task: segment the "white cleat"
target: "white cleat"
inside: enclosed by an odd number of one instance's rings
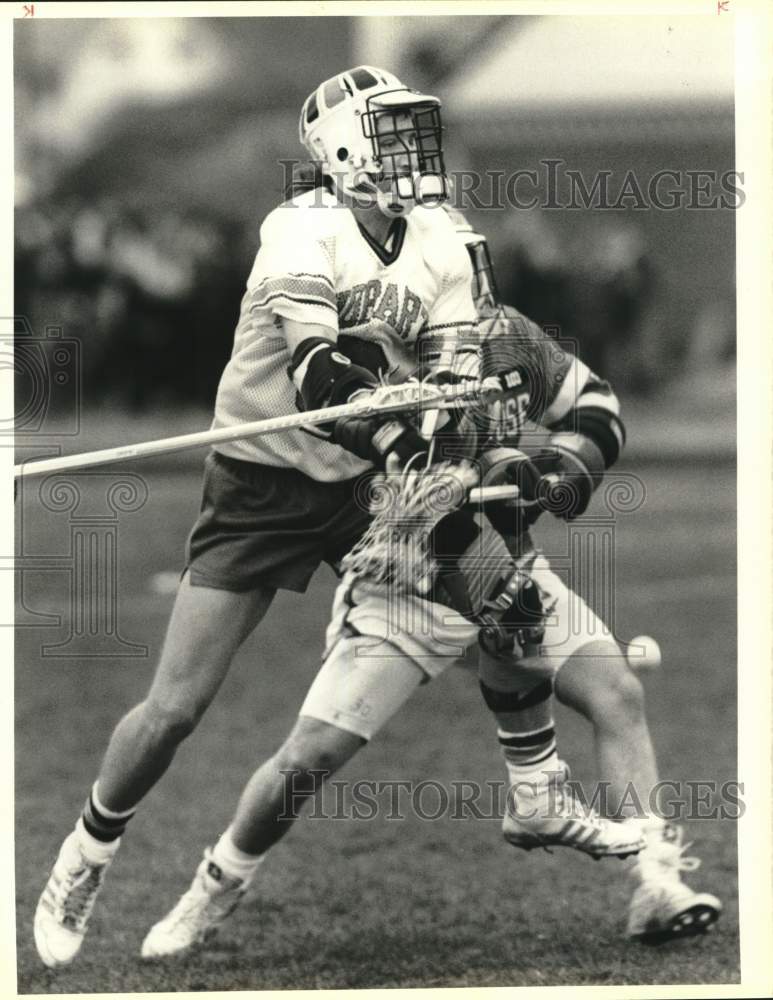
[[[512,845],[528,850],[539,847],[565,846],[578,850],[595,858],[612,857],[624,858],[637,853],[645,846],[645,839],[641,833],[626,823],[607,820],[578,800],[568,785],[569,767],[561,760],[560,769],[551,779],[547,787],[536,788],[526,785],[518,788],[515,802],[508,795],[508,806],[503,823],[503,836]]]
[[[636,867],[641,882],[635,891],[630,904],[627,935],[645,944],[659,944],[671,940],[706,933],[718,919],[722,910],[722,903],[714,896],[707,893],[697,893],[681,880],[681,872],[696,870],[700,864],[699,858],[683,856],[690,844],[683,844],[683,829],[668,824],[657,832],[642,853]]]
[[[83,854],[77,833],[73,832],[65,840],[45,888],[39,900],[34,919],[34,937],[38,954],[47,967],[56,968],[71,964],[79,951],[87,929],[87,924],[111,858],[96,865]]]
[[[170,957],[183,954],[202,944],[216,933],[220,925],[237,906],[249,885],[249,881],[230,878],[211,860],[211,852],[207,848],[190,888],[181,898],[169,914],[151,928],[142,944],[141,955],[146,959]]]

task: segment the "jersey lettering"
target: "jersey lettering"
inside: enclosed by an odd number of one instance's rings
[[[420,298],[408,289],[406,289],[402,310],[399,321],[397,331],[400,337],[404,339],[407,335],[412,325],[420,314],[422,309],[422,303]]]
[[[337,293],[337,305],[339,316],[339,326],[341,330],[363,325],[372,319],[378,319],[392,326],[398,336],[403,340],[407,338],[412,328],[420,318],[427,319],[427,311],[419,296],[405,286],[402,291],[396,283],[390,281],[383,289],[381,279],[373,279]]]
[[[502,442],[506,440],[513,446],[520,435],[525,424],[530,400],[529,392],[521,392],[514,396],[509,396],[502,401],[500,406],[494,409],[492,435],[496,441]]]
[[[381,281],[378,279],[373,279],[367,283],[365,291],[365,299],[361,315],[359,321],[361,323],[367,322],[373,315],[375,305],[381,293]]]
[[[393,282],[389,282],[373,314],[375,318],[390,323],[393,327],[397,327],[397,322],[399,310],[399,300],[397,287]]]

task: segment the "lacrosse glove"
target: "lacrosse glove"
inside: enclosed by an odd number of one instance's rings
[[[372,462],[378,467],[383,467],[389,453],[395,453],[404,464],[414,455],[427,449],[427,443],[420,435],[417,430],[402,420],[391,415],[372,415],[341,418],[335,422],[332,434],[332,441],[359,457]]]

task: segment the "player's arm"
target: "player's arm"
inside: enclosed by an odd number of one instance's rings
[[[620,403],[608,383],[589,372],[588,380],[567,413],[559,420],[549,425],[548,454],[538,466],[549,475],[555,477],[553,486],[549,486],[545,492],[546,508],[568,520],[577,517],[585,511],[605,472],[615,464],[625,443],[625,427],[620,417]],[[549,455],[550,450],[555,452],[555,457]]]
[[[545,490],[546,506],[555,513],[568,519],[581,515],[586,509],[605,472],[617,462],[626,441],[625,427],[621,418],[619,401],[610,384],[593,373],[580,359],[551,342],[546,345],[546,383],[548,387],[558,384],[559,388],[541,415],[540,423],[549,431],[546,451],[541,459],[535,459],[542,472],[551,477],[556,486]],[[561,362],[551,367],[551,358],[558,358]]]
[[[577,517],[585,511],[594,492],[601,482],[606,471],[616,463],[625,443],[625,428],[620,416],[620,404],[609,384],[588,371],[588,380],[563,418],[549,424],[548,449],[555,450],[555,461],[548,455],[543,466],[547,473],[558,477],[555,489],[551,487],[546,492],[546,506],[567,519]]]
[[[309,410],[344,404],[372,391],[377,386],[377,379],[369,370],[355,364],[336,344],[337,330],[322,325],[301,323],[283,316],[282,328],[291,358],[287,371],[296,388],[299,408]],[[415,430],[399,418],[376,416],[343,418],[336,421],[329,430],[331,440],[352,453],[377,465],[385,465],[389,454],[394,453],[400,458],[406,458],[424,447]]]
[[[529,392],[529,403],[525,418],[549,431],[546,443],[538,446],[519,441],[515,445],[531,457],[537,469],[546,478],[540,487],[546,508],[570,520],[583,513],[606,471],[616,462],[625,443],[625,429],[621,418],[619,401],[608,383],[596,375],[565,346],[554,341],[537,325],[510,307],[500,307],[499,315],[487,321],[487,337],[483,345],[482,375],[501,375],[510,370],[518,371]]]
[[[370,371],[353,363],[349,357],[337,348],[337,330],[323,325],[299,322],[283,316],[281,325],[291,359],[287,373],[297,389],[299,408],[307,410],[318,409],[350,402],[359,394],[372,391],[376,384],[376,380]]]
[[[549,502],[551,495],[563,502],[553,504],[554,512],[568,518],[576,517],[585,510],[605,471],[615,463],[625,442],[625,430],[620,415],[620,405],[610,386],[598,377],[572,352],[555,342],[535,323],[513,308],[502,304],[498,299],[491,261],[484,238],[474,233],[465,219],[457,213],[454,223],[458,235],[466,247],[474,270],[474,289],[478,306],[481,341],[481,377],[498,377],[506,390],[510,378],[516,388],[523,386],[528,402],[523,418],[550,430],[547,447],[531,447],[520,441],[522,427],[520,418],[514,431],[517,447],[532,457],[533,467],[526,478]],[[562,489],[547,489],[546,485],[557,480]]]
[[[583,513],[606,471],[616,463],[625,444],[625,429],[620,413],[620,403],[609,383],[598,376],[567,348],[557,343],[541,331],[544,362],[544,403],[538,420],[549,432],[548,447],[556,451],[554,475],[559,476],[564,488],[559,495],[564,504],[556,511],[569,519]]]
[[[269,215],[261,228],[261,246],[248,282],[250,313],[271,323],[285,339],[290,359],[288,375],[297,389],[296,401],[301,409],[318,409],[347,402],[359,393],[372,390],[376,384],[376,377],[365,368],[354,364],[344,351],[338,350],[338,311],[334,271],[327,245],[334,232],[329,232],[330,216],[301,208],[280,207]],[[366,422],[339,421],[328,431],[333,441],[362,458],[381,464],[392,450],[405,446],[409,430],[399,421],[388,421],[385,429],[383,420]]]

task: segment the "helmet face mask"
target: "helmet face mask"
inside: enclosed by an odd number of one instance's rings
[[[404,203],[424,204],[443,202],[448,196],[448,182],[445,174],[442,147],[442,129],[439,101],[424,100],[406,105],[389,106],[389,94],[367,100],[368,110],[362,118],[364,135],[372,141],[375,162],[380,165],[380,172],[372,178],[379,186],[380,192],[386,196],[386,200],[393,200],[398,208]]]
[[[357,205],[376,204],[388,215],[405,215],[416,204],[438,203],[448,198],[448,184],[443,161],[440,103],[437,98],[411,91],[389,72],[363,65],[322,83],[304,104],[300,124],[300,140],[333,181],[340,194]]]

